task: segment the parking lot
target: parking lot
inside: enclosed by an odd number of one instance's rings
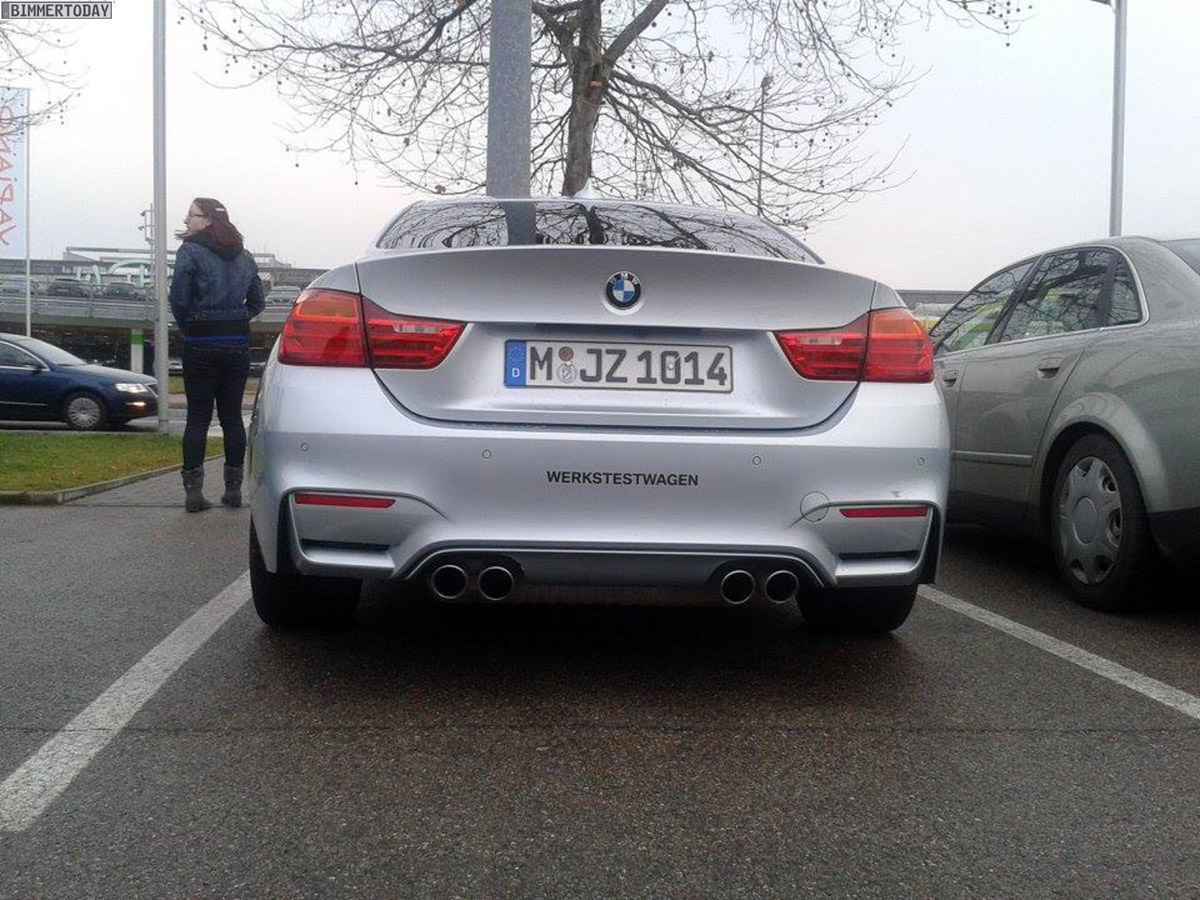
[[[54,508],[6,508],[0,515],[0,895],[7,897],[762,897],[1195,896],[1200,890],[1200,668],[1200,612],[1182,578],[1153,583],[1153,610],[1137,617],[1106,617],[1069,604],[1044,551],[977,531],[952,531],[937,592],[923,597],[908,624],[888,639],[834,638],[811,634],[794,610],[645,605],[681,596],[613,593],[620,606],[432,606],[411,604],[390,587],[371,587],[351,629],[281,635],[264,630],[253,613],[244,577],[247,514],[225,510],[185,516],[175,475]],[[589,598],[539,589],[540,600]]]

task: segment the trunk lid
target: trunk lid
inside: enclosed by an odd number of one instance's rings
[[[676,249],[591,246],[514,246],[432,251],[382,251],[357,262],[361,293],[367,300],[392,313],[470,323],[445,361],[428,371],[376,369],[378,378],[399,404],[418,416],[453,422],[638,427],[795,429],[815,425],[830,417],[850,396],[858,383],[807,380],[798,376],[778,345],[774,331],[838,327],[870,311],[876,283],[868,279],[808,263]],[[568,386],[511,386],[506,378],[516,342],[532,342],[543,351],[584,353],[613,344],[627,345],[631,367],[642,345],[678,348],[681,358],[697,347],[706,367],[722,347],[727,354],[729,382],[719,390],[682,390]],[[629,272],[641,283],[640,299],[630,310],[618,310],[607,297],[610,277]],[[663,363],[657,354],[646,365]]]

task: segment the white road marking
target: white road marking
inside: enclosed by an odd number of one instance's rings
[[[919,590],[920,595],[937,604],[1011,636],[1131,690],[1196,720],[1200,720],[1200,698],[1131,669],[965,601],[924,585]]]
[[[27,829],[83,770],[95,755],[125,727],[137,712],[162,686],[250,597],[248,571],[199,609],[149,652],[67,725],[44,744],[0,785],[0,832],[18,832]]]

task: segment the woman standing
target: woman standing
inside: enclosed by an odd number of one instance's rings
[[[223,505],[235,507],[241,506],[241,485],[246,442],[241,405],[249,368],[250,319],[262,313],[265,304],[264,291],[253,256],[244,249],[242,235],[231,222],[223,204],[211,198],[195,198],[189,209],[184,230],[176,235],[183,241],[177,252],[169,297],[172,313],[184,336],[183,373],[187,402],[187,419],[183,444],[184,465],[182,475],[188,512],[200,512],[212,506],[202,495],[207,430],[211,424],[214,402],[224,435],[225,456]]]

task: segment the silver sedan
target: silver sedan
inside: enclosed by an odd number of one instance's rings
[[[471,199],[421,202],[398,214],[363,257],[315,280],[293,308],[263,378],[251,427],[252,581],[257,612],[272,626],[352,614],[361,579],[397,579],[443,599],[516,600],[522,584],[693,586],[729,604],[798,602],[811,624],[836,629],[884,632],[902,624],[912,607],[916,586],[936,575],[948,478],[949,434],[926,333],[893,290],[872,280],[831,269],[788,234],[756,218],[649,203]]]
[[[1055,250],[1025,260],[991,276],[969,293],[932,329],[939,383],[945,394],[954,430],[950,518],[1049,538],[1063,579],[1080,603],[1102,610],[1126,609],[1140,602],[1139,581],[1160,553],[1170,560],[1195,565],[1200,541],[1200,240],[1160,241],[1133,237],[1099,241]]]

